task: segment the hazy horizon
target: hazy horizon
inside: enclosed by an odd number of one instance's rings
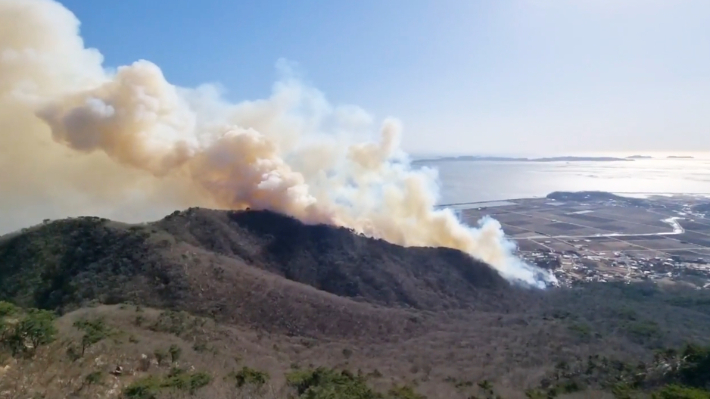
[[[522,157],[533,158],[574,156],[575,157],[613,157],[624,158],[638,155],[641,156],[649,156],[659,160],[666,159],[670,156],[689,156],[699,160],[703,160],[710,159],[710,152],[686,151],[601,151],[594,152],[592,151],[563,152],[554,153],[548,152],[475,152],[428,152],[415,153],[415,152],[408,154],[414,159],[442,156],[470,156],[493,157]]]

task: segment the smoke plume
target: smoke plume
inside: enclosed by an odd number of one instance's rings
[[[275,84],[270,98],[233,104],[224,100],[216,87],[183,88],[168,83],[158,65],[142,60],[108,72],[98,51],[85,48],[78,31],[79,22],[72,13],[53,0],[0,0],[0,185],[3,209],[12,210],[6,221],[10,225],[36,214],[64,216],[83,213],[128,215],[132,218],[148,217],[181,206],[204,206],[233,209],[267,209],[287,214],[309,223],[325,223],[349,227],[358,232],[408,246],[439,246],[457,248],[494,266],[505,278],[540,287],[554,278],[512,256],[513,245],[505,238],[499,222],[485,218],[476,229],[463,225],[451,210],[434,210],[437,199],[436,170],[411,168],[399,144],[403,128],[398,120],[389,118],[373,128],[372,116],[356,106],[331,106],[320,92],[297,81],[282,63],[283,79]]]

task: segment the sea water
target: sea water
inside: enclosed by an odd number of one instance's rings
[[[639,194],[700,194],[710,196],[710,159],[652,159],[646,160],[603,162],[540,162],[454,161],[425,162],[418,165],[436,168],[439,172],[440,194],[439,204],[447,204],[522,198],[543,197],[553,191],[577,191],[590,190]]]

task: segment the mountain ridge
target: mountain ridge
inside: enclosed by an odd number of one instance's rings
[[[25,381],[24,392],[41,389],[45,398],[94,397],[97,391],[116,398],[138,384],[150,382],[156,399],[181,397],[168,382],[175,368],[205,373],[214,378],[196,398],[238,398],[247,391],[231,382],[235,371],[248,366],[274,375],[273,386],[291,389],[283,376],[324,366],[353,376],[367,373],[369,385],[383,392],[404,385],[430,398],[466,399],[476,392],[476,382],[494,381],[496,392],[507,398],[523,398],[525,389],[553,391],[562,383],[581,381],[593,391],[610,389],[597,375],[571,375],[551,386],[550,379],[559,374],[558,366],[601,357],[607,365],[649,363],[660,348],[677,348],[688,342],[710,344],[710,293],[644,283],[628,285],[609,283],[543,290],[526,289],[509,284],[488,266],[454,250],[443,248],[406,248],[353,233],[347,229],[330,226],[309,226],[283,215],[262,211],[226,211],[192,208],[150,223],[130,225],[93,217],[52,221],[0,238],[0,297],[24,308],[35,307],[58,311],[59,338],[31,358],[6,356],[7,362],[0,364],[0,390],[22,392],[12,381]],[[116,334],[87,349],[85,357],[75,355],[83,342],[76,323],[81,327],[105,325]],[[172,344],[183,350],[185,360],[159,363]],[[96,372],[111,380],[111,385],[87,385],[83,382]],[[264,393],[252,397],[275,399],[289,396]],[[124,367],[123,375],[114,375],[117,365]],[[144,367],[147,358],[154,366]]]
[[[415,327],[406,309],[433,311],[448,309],[503,309],[512,287],[490,267],[458,251],[444,248],[404,248],[384,241],[357,235],[346,229],[322,225],[306,225],[292,218],[267,211],[220,211],[192,208],[143,225],[127,225],[92,217],[54,221],[2,239],[0,245],[0,298],[23,305],[65,311],[81,307],[92,301],[110,304],[128,301],[158,308],[175,309],[293,334],[314,335],[382,335],[381,328],[398,333]]]

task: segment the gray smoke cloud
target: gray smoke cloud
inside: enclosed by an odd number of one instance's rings
[[[376,126],[371,115],[356,106],[333,106],[322,93],[293,77],[282,61],[283,79],[275,84],[270,98],[233,104],[223,99],[214,85],[185,88],[168,83],[157,65],[143,60],[108,71],[98,50],[85,48],[78,31],[79,22],[72,13],[54,0],[0,0],[0,160],[3,209],[12,210],[18,221],[48,205],[54,214],[90,213],[116,215],[117,208],[134,217],[151,217],[179,206],[203,206],[230,209],[268,209],[284,213],[308,223],[324,223],[348,227],[363,234],[407,246],[441,246],[459,249],[493,266],[506,279],[542,288],[555,277],[517,259],[497,220],[486,218],[475,228],[463,225],[451,210],[435,210],[438,194],[436,170],[425,168],[413,169],[400,146],[402,124],[389,117]]]

